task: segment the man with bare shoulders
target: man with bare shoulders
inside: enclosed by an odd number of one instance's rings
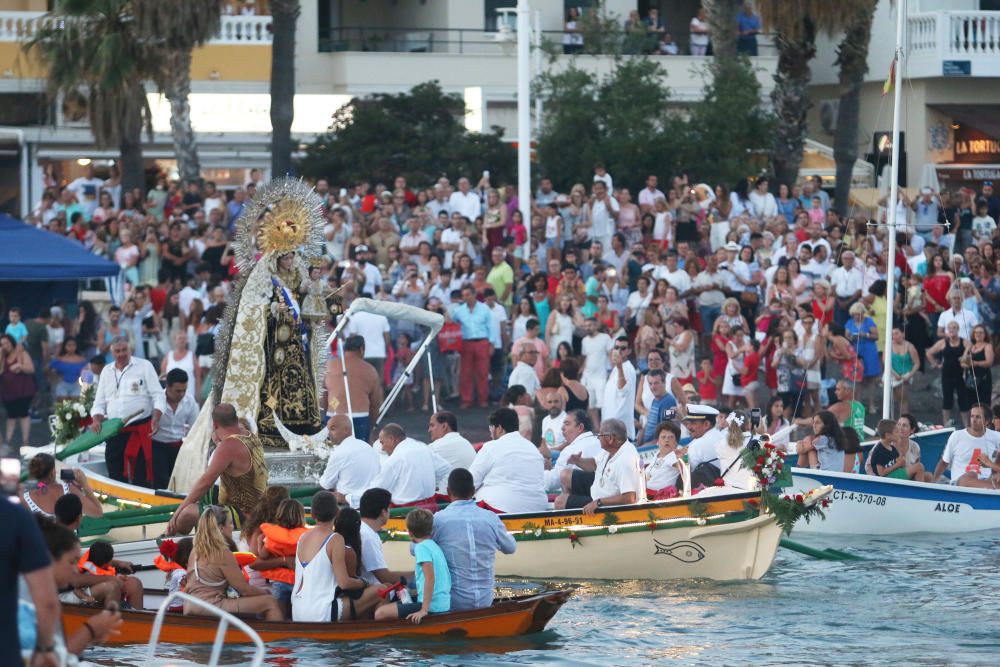
[[[197,480],[168,523],[167,534],[180,535],[189,533],[198,521],[200,514],[200,502],[210,492],[216,481],[220,482],[218,503],[228,508],[233,516],[234,523],[238,529],[244,517],[252,513],[260,501],[267,486],[268,472],[259,438],[251,433],[241,424],[233,404],[221,403],[212,411],[213,429],[212,439],[216,446],[206,470]]]
[[[354,437],[369,443],[371,426],[377,416],[384,397],[382,386],[378,373],[373,365],[364,360],[365,342],[363,337],[357,335],[347,336],[341,345],[344,367],[339,359],[331,359],[328,363],[324,382],[328,399],[327,408],[327,416],[350,415],[354,425]],[[349,376],[350,400],[349,408],[345,389],[344,375]]]

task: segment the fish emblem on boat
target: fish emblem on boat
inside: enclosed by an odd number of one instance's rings
[[[666,544],[654,539],[655,550],[654,555],[667,555],[673,557],[682,562],[689,563],[695,563],[705,558],[705,551],[701,546],[694,542],[685,540],[670,544]]]

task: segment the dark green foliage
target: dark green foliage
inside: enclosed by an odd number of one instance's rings
[[[336,183],[351,183],[362,180],[391,183],[395,176],[404,176],[414,186],[427,186],[443,175],[454,181],[458,176],[466,176],[475,181],[484,170],[490,170],[493,184],[513,183],[515,176],[515,149],[502,141],[502,130],[495,127],[488,133],[470,133],[465,128],[463,119],[465,110],[463,99],[456,94],[444,94],[437,82],[426,82],[416,86],[405,94],[377,94],[355,99],[333,114],[330,132],[320,136],[307,149],[301,165],[302,174],[311,178],[325,177]]]
[[[598,79],[573,64],[559,73],[543,75],[535,87],[544,99],[544,123],[538,143],[539,173],[552,177],[558,189],[566,191],[576,182],[589,183],[595,162],[603,162],[618,183],[638,189],[650,173],[665,177],[687,170],[697,181],[730,183],[758,171],[762,152],[772,145],[774,121],[761,104],[759,83],[746,58],[714,64],[707,73],[710,82],[703,101],[688,108],[670,108],[669,89],[663,85],[663,70],[655,60],[644,58],[618,58],[608,76]]]

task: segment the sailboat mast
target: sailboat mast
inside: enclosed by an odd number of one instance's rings
[[[901,82],[904,63],[904,25],[906,14],[906,0],[897,0],[896,46],[894,56],[895,66],[891,68],[893,79],[893,106],[890,175],[890,191],[887,203],[888,233],[887,288],[886,294],[887,304],[886,310],[887,319],[884,337],[883,368],[883,400],[882,415],[884,419],[892,419],[892,373],[891,368],[892,346],[892,332],[894,315],[896,242],[899,181],[899,143],[901,108]]]

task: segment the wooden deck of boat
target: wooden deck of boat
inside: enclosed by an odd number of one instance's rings
[[[458,639],[512,637],[540,632],[572,594],[571,590],[558,590],[496,602],[491,607],[477,610],[429,615],[418,625],[405,621],[355,621],[335,623],[311,623],[248,621],[265,643],[293,639],[320,641],[355,641],[393,637]],[[169,614],[162,627],[160,641],[165,643],[186,644],[211,644],[217,634],[218,618]],[[108,639],[107,644],[133,644],[149,642],[155,616],[154,611],[122,611],[123,621],[120,634]],[[63,605],[62,618],[66,634],[74,633],[87,619],[102,610],[95,607]],[[240,631],[230,627],[226,634],[226,643],[245,643],[250,640]]]

